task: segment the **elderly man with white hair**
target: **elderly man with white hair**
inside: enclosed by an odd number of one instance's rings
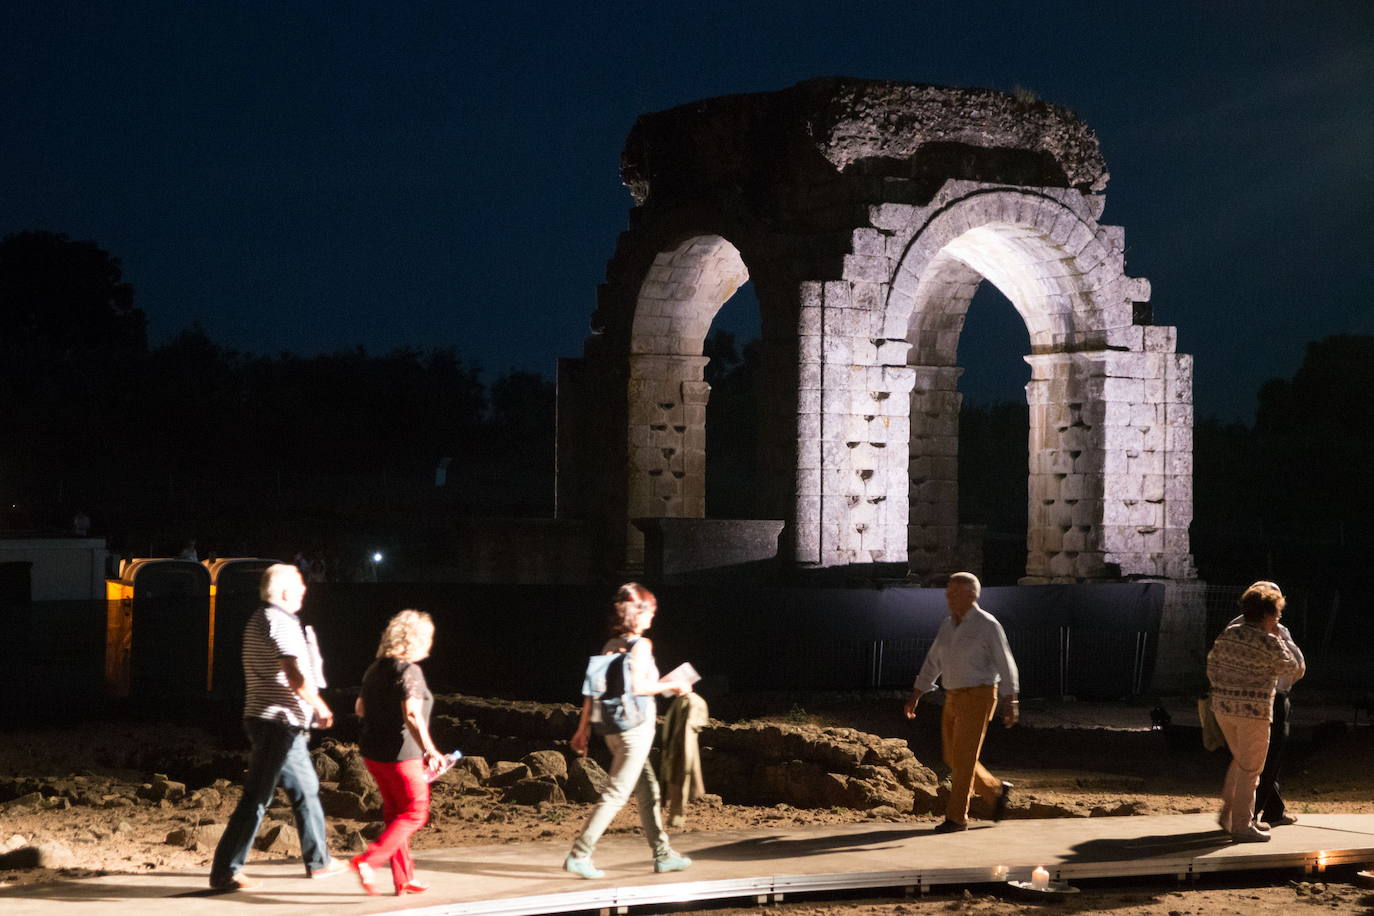
[[[944,620],[920,670],[904,708],[907,718],[913,718],[919,699],[940,681],[946,693],[941,723],[943,757],[952,774],[945,820],[934,829],[940,834],[965,830],[973,791],[991,805],[995,822],[1003,818],[1012,784],[996,779],[978,760],[988,724],[1000,702],[1004,727],[1011,727],[1019,720],[1018,671],[1001,624],[977,604],[982,585],[973,573],[961,572],[950,575],[945,595],[951,615]]]
[[[253,749],[242,795],[217,846],[210,875],[210,887],[224,891],[248,890],[261,883],[240,873],[279,782],[291,801],[308,878],[326,878],[347,870],[346,864],[329,856],[318,779],[307,749],[310,727],[330,728],[334,714],[318,693],[324,682],[322,661],[311,630],[301,625],[298,616],[307,589],[297,567],[275,563],[263,573],[259,592],[265,605],[253,614],[244,629],[242,654],[246,692],[244,725]]]

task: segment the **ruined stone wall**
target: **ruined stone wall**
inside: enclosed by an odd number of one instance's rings
[[[595,481],[583,503],[608,516],[609,548],[630,571],[643,557],[630,517],[699,517],[711,511],[704,501],[705,386],[700,344],[718,308],[747,277],[759,288],[765,339],[765,453],[771,462],[765,514],[785,520],[784,551],[792,566],[946,573],[958,546],[958,350],[965,312],[979,284],[990,281],[1006,294],[1026,324],[1030,342],[1029,515],[1027,581],[1088,581],[1132,577],[1193,578],[1187,531],[1191,518],[1191,362],[1175,351],[1175,331],[1148,324],[1149,283],[1125,274],[1123,229],[1100,224],[1107,173],[1092,133],[1066,110],[993,92],[826,78],[778,92],[713,99],[639,119],[626,144],[621,171],[637,203],[602,287],[584,362],[602,386],[579,396],[606,398],[624,418],[626,461],[608,462],[598,477],[569,466],[570,477]]]

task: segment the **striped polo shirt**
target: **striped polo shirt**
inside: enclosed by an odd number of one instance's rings
[[[313,708],[292,691],[278,660],[284,657],[294,657],[302,674],[313,689],[319,690],[321,678],[298,616],[274,605],[268,605],[253,613],[245,629],[242,651],[246,691],[244,717],[276,720],[296,728],[309,728],[313,718]]]

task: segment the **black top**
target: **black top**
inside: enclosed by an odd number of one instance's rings
[[[365,759],[381,762],[392,762],[422,757],[422,750],[405,724],[402,704],[407,697],[420,698],[423,702],[423,718],[428,723],[434,701],[419,665],[392,658],[377,658],[363,676],[361,691],[364,708],[363,725],[358,746]]]

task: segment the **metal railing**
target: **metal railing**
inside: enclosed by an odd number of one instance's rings
[[[1023,696],[1132,696],[1144,692],[1153,634],[1147,631],[1118,631],[1100,628],[1060,626],[1049,628],[1006,628],[1008,642],[1018,667]],[[933,639],[908,638],[860,641],[842,653],[863,658],[863,686],[887,688],[909,686],[928,653]]]

